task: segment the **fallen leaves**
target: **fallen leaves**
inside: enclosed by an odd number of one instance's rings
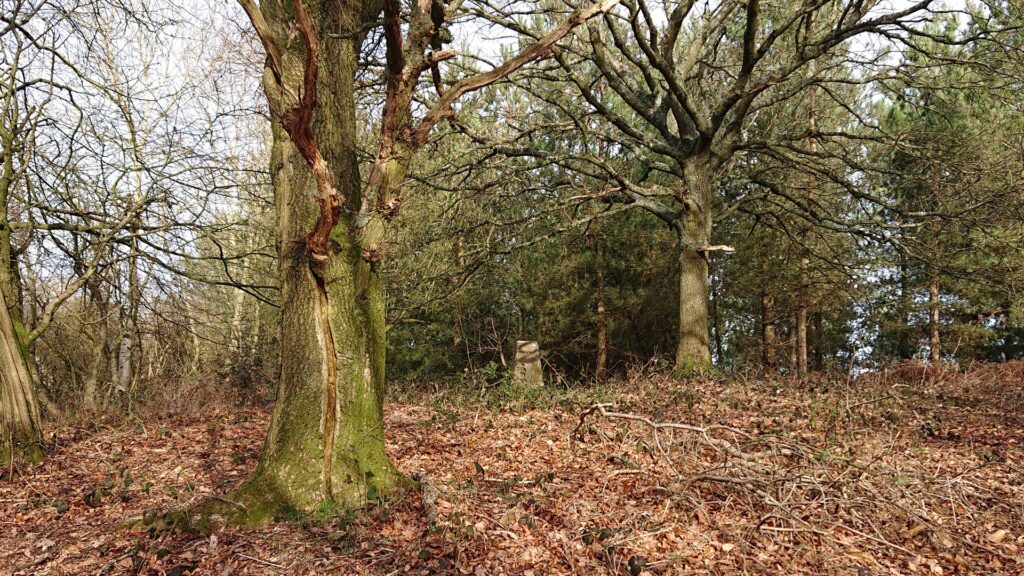
[[[986,537],[988,541],[997,544],[1001,544],[1009,533],[1006,529],[1000,529],[990,534]]]
[[[654,444],[647,429],[605,422],[588,423],[583,442],[568,441],[581,409],[593,400],[515,412],[446,405],[390,405],[386,407],[389,451],[399,470],[424,472],[436,488],[436,523],[427,523],[419,493],[403,495],[385,505],[318,523],[290,520],[255,528],[230,528],[206,536],[176,534],[153,536],[126,522],[229,491],[250,474],[269,419],[265,412],[217,413],[190,420],[147,422],[147,428],[56,429],[59,444],[48,460],[11,483],[0,483],[0,566],[14,574],[69,575],[107,573],[244,575],[249,574],[436,574],[485,576],[705,574],[1018,574],[1024,570],[1021,474],[1020,421],[991,410],[1000,403],[935,401],[979,392],[956,388],[956,382],[935,382],[909,398],[875,401],[890,394],[867,387],[855,392],[872,401],[847,412],[846,407],[865,400],[778,383],[679,382],[653,378],[625,385],[615,397],[616,407],[662,420],[727,425],[758,435],[751,442],[731,438],[750,453],[764,448],[764,437],[818,446],[814,461],[804,462],[795,448],[785,446],[772,456],[792,477],[825,471],[837,479],[828,489],[853,499],[830,508],[828,491],[798,493],[801,518],[810,522],[812,511],[828,511],[835,528],[818,532],[762,514],[763,497],[746,485],[690,481],[722,457],[713,449],[700,449],[682,433],[666,433]],[[867,472],[878,465],[893,469],[884,487],[893,496],[888,513],[861,498],[865,483],[882,481]],[[912,557],[843,526],[909,549]],[[939,434],[919,433],[924,414]],[[686,403],[672,401],[685,391]]]

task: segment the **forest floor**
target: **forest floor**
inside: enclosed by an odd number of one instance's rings
[[[267,411],[210,407],[190,417],[151,419],[144,424],[65,426],[52,430],[51,455],[43,465],[15,471],[15,481],[0,481],[0,574],[375,574],[470,574],[475,575],[638,574],[1024,574],[1024,362],[936,374],[910,364],[853,381],[802,383],[748,379],[681,381],[645,374],[601,389],[537,393],[502,384],[473,401],[444,391],[409,395],[385,408],[390,453],[400,470],[427,474],[436,493],[436,524],[430,528],[420,492],[409,493],[351,515],[328,510],[310,517],[285,518],[262,528],[224,529],[209,535],[154,533],[127,521],[229,492],[252,471],[268,421]],[[592,410],[580,426],[582,412],[597,402],[614,405]],[[653,428],[659,422],[691,426]],[[635,421],[614,413],[651,418]]]

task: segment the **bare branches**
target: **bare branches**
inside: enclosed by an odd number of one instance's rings
[[[627,420],[643,423],[653,430],[656,438],[659,430],[679,430],[698,433],[702,436],[707,437],[709,442],[716,446],[725,447],[729,450],[734,450],[730,444],[722,440],[712,441],[708,435],[714,431],[726,431],[745,438],[751,438],[746,433],[738,429],[727,426],[717,425],[702,427],[672,422],[657,422],[646,417],[628,413],[614,412],[608,410],[613,404],[594,404],[581,412],[578,423],[572,435],[578,440],[582,439],[581,430],[588,416],[596,414],[605,418]]]
[[[602,0],[585,8],[577,10],[552,31],[521,52],[515,57],[490,71],[463,79],[446,92],[416,127],[412,140],[416,147],[425,143],[430,131],[437,122],[452,114],[452,106],[461,96],[500,81],[515,71],[534,61],[548,56],[553,46],[577,27],[592,18],[609,10],[618,4],[620,0]]]

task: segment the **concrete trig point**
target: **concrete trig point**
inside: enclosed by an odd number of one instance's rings
[[[541,353],[539,345],[537,341],[516,340],[516,346],[515,361],[513,377],[516,382],[523,385],[540,387],[544,385],[543,376],[543,371],[541,363]]]

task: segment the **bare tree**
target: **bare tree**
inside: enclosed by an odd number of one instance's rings
[[[95,403],[100,380],[107,377],[130,400],[139,381],[143,354],[141,331],[146,285],[182,255],[179,249],[203,237],[211,206],[217,203],[217,177],[224,172],[207,143],[221,126],[200,114],[180,113],[194,82],[181,73],[170,83],[158,63],[161,52],[153,48],[152,35],[172,22],[162,10],[143,3],[84,0],[71,4],[46,0],[17,0],[0,18],[0,237],[0,283],[12,331],[7,340],[18,343],[20,353],[9,358],[24,366],[5,365],[0,419],[5,447],[13,440],[17,450],[39,455],[40,424],[36,396],[47,406],[46,384],[36,364],[36,348],[68,302],[82,294],[91,315],[93,358],[85,370],[84,396]],[[34,386],[24,389],[20,374],[28,374]],[[78,334],[66,350],[84,344]],[[191,198],[182,210],[175,202]]]
[[[679,328],[676,364],[678,372],[707,370],[711,362],[708,331],[708,256],[719,248],[712,241],[712,226],[748,202],[778,191],[765,189],[729,198],[720,186],[740,153],[777,146],[798,152],[806,171],[837,180],[846,176],[815,166],[822,152],[799,148],[788,133],[785,140],[772,141],[749,129],[752,118],[817,89],[817,99],[852,110],[841,87],[872,82],[887,57],[886,51],[851,56],[850,43],[869,37],[912,45],[921,33],[919,24],[937,12],[931,0],[920,1],[895,9],[882,2],[836,2],[816,0],[796,3],[763,3],[756,0],[690,1],[665,6],[643,0],[630,0],[589,24],[577,42],[552,50],[558,67],[538,76],[546,81],[566,80],[604,122],[604,134],[594,135],[634,159],[630,162],[610,162],[578,149],[563,152],[560,156],[515,142],[519,154],[533,154],[616,184],[620,192],[612,198],[649,212],[676,231],[679,241]],[[489,2],[479,15],[527,37],[538,34],[512,16],[515,6]],[[828,141],[849,136],[843,129],[827,134],[812,124],[802,138],[813,147],[824,149]],[[841,216],[815,213],[813,200],[797,200],[810,223],[831,219],[836,227]],[[524,84],[534,95],[564,109],[568,106],[558,91],[542,91]],[[861,75],[851,78],[850,67],[858,67]],[[607,90],[599,89],[598,77],[607,82]]]

